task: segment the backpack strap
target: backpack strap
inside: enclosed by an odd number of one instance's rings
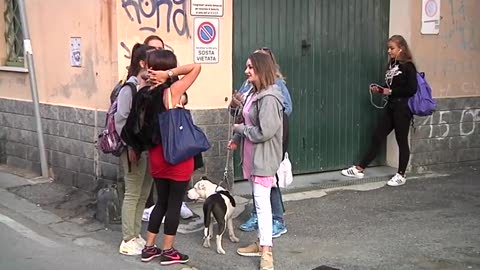
[[[126,85],[130,87],[132,95],[132,101],[133,99],[133,98],[137,92],[137,85],[135,83],[131,82],[125,82],[124,86],[125,85]]]

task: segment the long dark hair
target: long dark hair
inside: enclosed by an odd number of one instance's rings
[[[132,55],[129,67],[128,66],[128,71],[127,78],[129,78],[132,76],[137,76],[141,70],[142,68],[140,65],[140,61],[146,61],[147,55],[147,51],[152,48],[151,47],[147,45],[137,43],[133,46],[132,51]]]
[[[175,54],[169,50],[155,50],[150,52],[149,52],[147,57],[147,61],[146,61],[149,68],[149,69],[156,70],[161,70],[163,71],[171,69],[177,67],[177,59]],[[170,85],[179,79],[176,76],[171,79],[169,79],[164,83]]]

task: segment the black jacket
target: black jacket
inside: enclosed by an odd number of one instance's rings
[[[411,62],[401,63],[397,61],[392,60],[389,64],[388,68],[385,75],[385,79],[386,83],[385,87],[390,88],[392,91],[390,98],[408,98],[412,96],[416,93],[417,89],[417,80],[416,76],[417,72],[415,65]]]

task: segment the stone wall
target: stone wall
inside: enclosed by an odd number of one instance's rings
[[[105,112],[61,106],[41,104],[40,107],[48,165],[57,181],[86,190],[93,191],[122,179],[123,172],[120,168],[118,158],[111,155],[106,155],[97,150],[94,143],[98,135],[103,128],[105,120]],[[33,106],[31,102],[5,99],[0,99],[0,162],[10,165],[40,172],[40,168],[36,128],[33,113]],[[213,179],[222,179],[225,167],[227,138],[228,133],[228,121],[226,109],[216,109],[208,110],[191,111],[196,123],[205,131],[212,145],[211,149],[204,154],[205,167],[197,171],[195,175],[207,175]],[[230,178],[234,177],[230,170]]]
[[[411,171],[420,173],[424,171],[431,170],[438,168],[449,168],[461,166],[479,166],[480,162],[480,97],[464,97],[462,98],[445,98],[437,99],[438,104],[437,111],[432,115],[428,117],[415,117],[414,126],[411,130],[410,135],[411,150],[410,169]]]

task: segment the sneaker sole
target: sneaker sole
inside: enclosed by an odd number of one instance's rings
[[[283,231],[279,232],[279,234],[273,235],[272,234],[272,238],[277,238],[283,235],[284,234],[285,234],[289,231],[286,229]]]
[[[188,259],[186,260],[182,260],[166,261],[161,261],[160,264],[162,265],[166,265],[179,264],[177,263],[184,264],[186,263],[190,260]]]
[[[141,253],[136,254],[134,253],[125,252],[119,251],[120,254],[130,256],[134,256],[141,255]]]
[[[261,253],[260,252],[258,253],[245,253],[239,252],[237,249],[237,254],[242,256],[249,257],[261,257]]]
[[[405,184],[407,183],[405,182],[401,184],[396,184],[398,183],[393,184],[389,184],[387,181],[387,185],[391,187],[396,187],[401,186]]]
[[[353,178],[357,178],[359,179],[364,178],[364,175],[352,175],[345,173],[341,172],[342,175],[348,177]]]
[[[161,254],[157,254],[159,255],[154,255],[148,258],[141,258],[141,261],[144,262],[149,262],[156,258],[161,256]]]

